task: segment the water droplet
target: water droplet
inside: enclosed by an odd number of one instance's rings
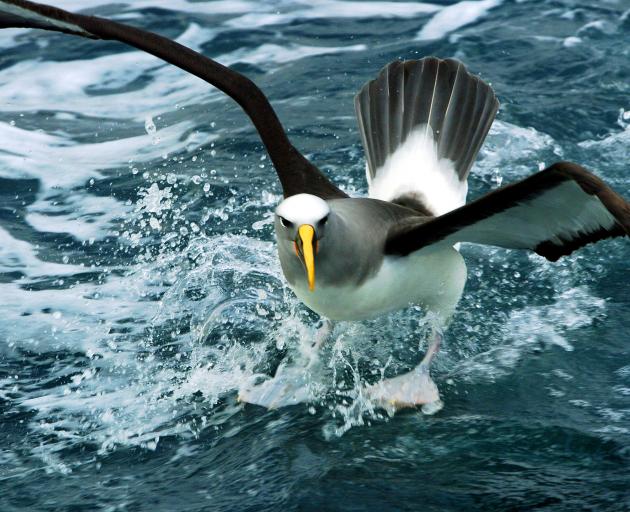
[[[149,221],[150,226],[154,229],[156,230],[160,230],[161,226],[159,221],[155,217],[151,217]]]
[[[153,120],[151,116],[148,116],[145,120],[145,130],[149,135],[153,135],[155,134],[157,130]]]

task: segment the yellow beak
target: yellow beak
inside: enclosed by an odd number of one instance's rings
[[[313,244],[315,233],[313,226],[305,224],[298,227],[298,234],[301,241],[303,258],[306,269],[309,288],[310,291],[314,291],[315,285],[314,249]]]

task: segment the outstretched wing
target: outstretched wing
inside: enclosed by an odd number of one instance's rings
[[[427,222],[402,226],[391,232],[386,244],[387,254],[404,255],[433,244],[444,243],[470,242],[516,249],[529,249],[553,261],[585,245],[605,238],[630,235],[630,204],[601,180],[578,165],[570,162],[560,162],[519,182],[494,191],[473,202]]]
[[[102,18],[71,13],[54,7],[22,0],[2,0],[0,4],[0,28],[35,28],[57,31],[94,39],[117,40],[158,57],[206,81],[227,94],[239,104],[255,125],[277,171],[285,197],[301,193],[309,193],[327,199],[347,196],[331,182],[291,144],[276,114],[262,91],[246,77],[174,41],[150,32]]]

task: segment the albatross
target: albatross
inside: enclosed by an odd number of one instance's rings
[[[532,251],[553,262],[591,242],[630,235],[630,204],[600,179],[576,163],[559,162],[520,181],[495,190],[467,204],[467,177],[500,105],[491,87],[456,60],[427,57],[419,60],[395,61],[385,66],[374,80],[365,83],[354,99],[365,154],[369,197],[352,198],[336,186],[292,144],[264,93],[247,77],[178,43],[153,33],[103,18],[72,13],[50,6],[22,0],[0,0],[0,28],[15,27],[51,30],[88,38],[120,41],[162,59],[212,84],[237,102],[253,122],[277,172],[285,198],[275,209],[275,228],[280,264],[289,286],[306,306],[327,320],[313,343],[317,349],[329,335],[332,322],[370,318],[414,304],[430,312],[433,326],[427,351],[421,363],[409,372],[368,386],[364,391],[375,403],[395,409],[415,405],[434,411],[441,404],[438,389],[429,376],[429,367],[465,287],[467,267],[458,249],[461,242]],[[270,407],[292,404],[307,399],[300,368],[293,372],[281,372],[261,384],[241,390],[240,400]]]

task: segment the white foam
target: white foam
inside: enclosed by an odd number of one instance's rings
[[[214,28],[203,27],[195,23],[191,23],[182,34],[178,35],[177,42],[196,51],[201,52],[201,46],[205,43],[210,42],[220,31]]]
[[[68,111],[105,118],[139,119],[161,111],[167,103],[182,104],[193,98],[191,88],[185,87],[189,83],[195,84],[199,81],[143,52],[131,51],[96,58],[57,62],[41,62],[37,60],[22,61],[0,72],[0,97],[9,109],[20,111],[63,107]],[[145,73],[150,74],[154,80],[139,91],[127,91],[108,95],[108,102],[103,102],[88,93],[89,88],[119,88],[132,82]]]
[[[25,130],[6,123],[0,123],[0,137],[3,141],[3,151],[0,155],[0,175],[8,178],[21,177],[38,178],[42,184],[37,202],[29,206],[27,220],[34,227],[51,232],[67,232],[82,240],[106,236],[107,225],[114,219],[124,214],[127,209],[123,204],[112,198],[105,198],[84,194],[71,194],[62,201],[50,199],[59,194],[59,190],[84,185],[91,178],[104,178],[104,169],[126,167],[132,159],[136,166],[162,157],[165,145],[172,151],[182,150],[188,146],[189,138],[182,139],[182,134],[192,126],[191,121],[165,127],[158,132],[163,145],[152,144],[148,135],[143,132],[138,136],[96,143],[75,144],[68,136],[46,134],[42,132]],[[189,137],[194,137],[193,132],[189,129]]]
[[[326,47],[290,44],[281,46],[274,44],[264,44],[253,50],[243,48],[232,52],[229,56],[225,56],[220,60],[227,63],[236,62],[254,64],[264,64],[267,66],[271,63],[286,63],[308,57],[319,55],[333,54],[345,52],[353,52],[366,50],[366,45],[362,44],[351,45],[342,47]]]
[[[98,240],[107,236],[110,232],[109,227],[114,220],[119,219],[127,214],[131,208],[113,198],[105,196],[96,196],[85,194],[70,193],[64,196],[62,203],[58,200],[52,201],[41,199],[28,207],[29,212],[24,219],[38,231],[45,233],[67,233],[82,241]]]
[[[7,49],[13,47],[16,43],[18,37],[30,31],[28,29],[12,28],[14,29],[2,29],[2,36],[0,39],[0,49]]]
[[[355,19],[379,17],[384,18],[412,18],[422,14],[427,14],[439,11],[441,7],[434,4],[419,2],[389,2],[385,1],[367,2],[328,0],[319,0],[305,1],[301,0],[293,3],[301,7],[293,10],[285,9],[289,12],[280,12],[274,7],[266,14],[259,12],[249,13],[227,21],[226,25],[243,29],[261,27],[272,25],[288,24],[296,20],[343,18],[351,18]]]
[[[261,2],[254,2],[242,0],[220,0],[209,2],[199,2],[183,0],[169,0],[168,5],[162,7],[175,11],[194,13],[219,14],[228,14],[255,11],[261,8]],[[55,2],[55,6],[67,10],[75,12],[79,12],[83,10],[92,9],[102,6],[111,5],[111,1],[107,0],[59,0]],[[146,8],[155,8],[156,4],[155,0],[128,0],[115,3],[124,12],[128,10],[138,10]]]
[[[22,61],[0,72],[0,99],[6,111],[57,109],[63,106],[65,111],[103,118],[133,119],[140,123],[148,116],[162,113],[168,106],[198,104],[205,98],[224,99],[224,95],[201,80],[188,74],[177,68],[143,52],[130,51],[91,59],[56,62],[43,62],[36,60]],[[259,65],[271,70],[276,66],[311,56],[364,50],[366,46],[360,44],[337,47],[315,46],[292,44],[282,46],[276,44],[266,43],[254,49],[240,49],[216,57],[217,61],[227,66],[242,62]],[[193,23],[177,40],[196,48],[214,37],[216,32],[202,29]],[[108,92],[106,102],[89,93],[91,89],[119,89],[143,76],[148,76],[152,79],[140,90]]]
[[[20,272],[27,276],[60,276],[73,274],[84,271],[82,267],[74,265],[68,265],[48,262],[38,257],[37,250],[28,242],[15,238],[6,230],[0,227],[0,272]],[[6,298],[10,297],[7,293]]]
[[[614,34],[617,30],[616,26],[612,23],[606,20],[594,20],[583,25],[577,32],[577,36],[585,35],[587,36],[594,33],[596,34],[600,33],[610,35]]]
[[[438,5],[421,2],[405,2],[385,1],[367,2],[336,0],[291,0],[282,3],[282,9],[288,11],[293,8],[295,13],[284,19],[283,24],[295,19],[332,18],[397,17],[412,17],[421,13],[434,12],[440,9]],[[188,13],[216,15],[241,14],[251,14],[257,16],[266,21],[277,22],[265,17],[265,13],[274,16],[278,12],[279,6],[277,2],[266,2],[239,0],[217,0],[210,2],[204,2],[181,0],[170,0],[165,8],[170,10]],[[109,0],[58,0],[55,5],[64,9],[77,12],[111,4]],[[129,0],[116,3],[121,12],[115,18],[123,18],[130,12],[156,6],[155,0]],[[243,28],[250,28],[249,25],[238,24],[236,20],[231,20],[229,24]]]
[[[57,62],[22,61],[0,72],[0,98],[8,111],[42,110],[50,108],[58,109],[62,107],[67,111],[94,117],[143,120],[146,116],[162,112],[165,105],[188,104],[207,94],[210,88],[205,82],[194,78],[178,69],[142,52],[131,51],[119,54],[102,56],[94,59]],[[140,90],[109,93],[105,102],[89,93],[90,87],[98,90],[104,87],[119,88],[134,81],[143,74],[148,74],[153,80]]]
[[[477,1],[465,0],[453,5],[446,7],[432,17],[427,23],[419,32],[417,36],[417,40],[426,40],[439,39],[465,26],[475,22],[487,15],[490,10],[500,5],[502,0],[481,0]]]
[[[630,145],[630,123],[621,131],[616,130],[600,140],[589,140],[578,142],[579,146],[586,149],[600,151],[603,157],[611,161],[618,162],[623,162],[627,161],[628,153],[628,148]],[[624,112],[620,117],[621,122],[626,118]]]
[[[566,38],[563,41],[563,46],[567,47],[568,48],[576,46],[582,43],[582,39],[578,37],[571,36]]]
[[[561,269],[544,261],[537,272],[555,281],[555,287],[560,288],[555,295],[553,303],[540,306],[527,306],[510,311],[506,322],[502,326],[494,328],[499,330],[498,337],[490,348],[472,357],[469,355],[456,365],[452,372],[478,382],[488,380],[493,381],[497,378],[513,372],[533,352],[542,348],[547,350],[553,347],[558,347],[566,351],[573,351],[575,347],[571,341],[572,333],[593,324],[598,318],[603,318],[606,310],[605,300],[596,296],[585,285],[571,286],[573,279],[567,268]]]
[[[476,177],[487,177],[498,186],[524,178],[530,175],[538,169],[536,164],[547,159],[550,163],[564,158],[563,148],[550,136],[532,127],[523,127],[499,120],[495,120],[492,126],[487,139],[481,149],[480,154],[471,172],[472,180]]]

